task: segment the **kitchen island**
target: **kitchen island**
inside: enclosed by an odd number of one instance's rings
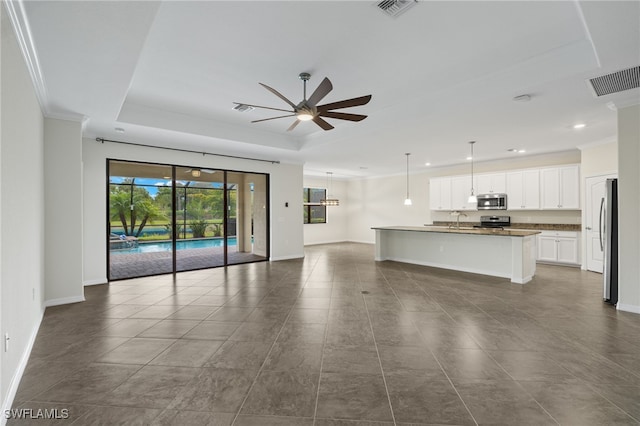
[[[376,234],[376,261],[389,260],[500,277],[509,278],[513,283],[524,284],[530,281],[535,274],[536,266],[536,231],[434,226],[389,226],[385,227],[374,227]]]

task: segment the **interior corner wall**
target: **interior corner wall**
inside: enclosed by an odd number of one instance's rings
[[[586,177],[598,176],[618,172],[618,145],[617,141],[613,141],[607,143],[586,147],[581,150],[581,170],[582,182],[583,184]]]
[[[326,208],[327,219],[326,223],[304,224],[304,244],[309,245],[342,242],[347,241],[348,235],[347,231],[349,203],[349,199],[347,190],[348,182],[332,179],[329,196],[339,199],[340,206],[330,206]],[[327,188],[329,185],[327,178],[323,178],[312,176],[304,176],[304,188]]]
[[[423,173],[410,175],[409,189],[412,206],[405,206],[404,201],[406,197],[406,175],[399,175],[376,178],[358,179],[351,180],[348,184],[349,202],[347,210],[348,218],[348,241],[375,244],[375,231],[370,228],[377,226],[389,226],[393,225],[422,226],[431,220],[428,193],[429,176]]]
[[[80,122],[46,118],[44,122],[44,153],[45,195],[45,305],[51,306],[82,301],[84,300],[82,279],[83,256],[82,245],[82,126]]]
[[[112,159],[229,170],[270,174],[270,260],[278,260],[300,258],[304,256],[303,241],[301,189],[303,185],[301,164],[274,163],[230,158],[130,145],[106,142],[100,143],[92,139],[84,138],[82,144],[83,180],[83,281],[85,285],[107,283],[107,160]],[[290,207],[284,207],[286,202]]]
[[[640,222],[637,217],[640,210],[640,156],[640,105],[618,109],[618,146],[619,150],[618,159],[619,166],[618,177],[619,245],[619,298],[617,306],[619,310],[634,312],[640,314]]]
[[[0,6],[1,22],[1,67],[0,76],[1,82],[0,163],[0,252],[1,332],[3,337],[6,332],[10,337],[8,350],[0,349],[0,398],[3,410],[9,408],[25,366],[43,314],[44,270],[44,185],[43,162],[43,116],[26,65],[4,7]]]

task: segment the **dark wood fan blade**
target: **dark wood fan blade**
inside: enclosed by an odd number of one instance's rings
[[[259,83],[260,85],[264,87],[271,92],[280,98],[288,104],[289,104],[295,111],[296,105],[294,104],[280,93],[276,90],[262,83]]]
[[[333,88],[332,84],[329,79],[325,77],[317,88],[307,101],[307,105],[311,107],[315,106],[319,102],[330,92]]]
[[[287,131],[291,131],[299,124],[300,120],[296,119],[292,124],[287,130]]]
[[[256,105],[243,103],[233,102],[234,104],[239,105],[244,105],[256,108],[266,109],[279,111],[288,112],[294,112],[296,111],[282,109],[278,108],[269,107]]]
[[[315,116],[313,119],[313,121],[323,129],[326,131],[326,130],[330,130],[334,128],[334,126],[333,126],[324,120],[319,116]]]
[[[338,112],[330,111],[324,111],[319,113],[320,116],[330,118],[346,120],[353,121],[361,121],[367,117],[366,115],[355,114]]]
[[[266,121],[276,119],[289,117],[297,115],[295,114],[288,114],[290,115],[286,115],[274,117],[263,119],[251,121],[251,123],[254,123]]]
[[[372,95],[367,95],[365,96],[359,97],[327,104],[317,106],[317,111],[326,111],[334,109],[338,109],[351,107],[364,105],[368,103],[371,99]]]

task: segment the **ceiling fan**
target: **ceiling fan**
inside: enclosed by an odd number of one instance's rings
[[[296,119],[286,131],[291,131],[297,126],[300,121],[312,121],[326,131],[335,128],[321,117],[353,121],[360,121],[366,118],[366,115],[348,113],[332,111],[333,110],[365,105],[370,101],[372,96],[368,95],[326,104],[322,105],[317,105],[333,88],[331,81],[326,76],[310,97],[306,99],[306,84],[311,76],[309,73],[300,73],[299,77],[303,82],[303,100],[296,105],[276,90],[262,83],[258,83],[277,96],[291,106],[292,110],[261,106],[235,102],[236,105],[249,107],[266,109],[291,113],[286,115],[251,121],[253,123],[288,117],[296,117]]]

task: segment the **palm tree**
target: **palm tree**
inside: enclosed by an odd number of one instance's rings
[[[151,221],[164,218],[161,211],[155,204],[148,192],[143,188],[128,185],[124,186],[117,185],[111,188],[110,197],[110,220],[120,220],[123,227],[125,235],[139,237],[143,229],[149,221]],[[138,218],[142,218],[138,225]]]

